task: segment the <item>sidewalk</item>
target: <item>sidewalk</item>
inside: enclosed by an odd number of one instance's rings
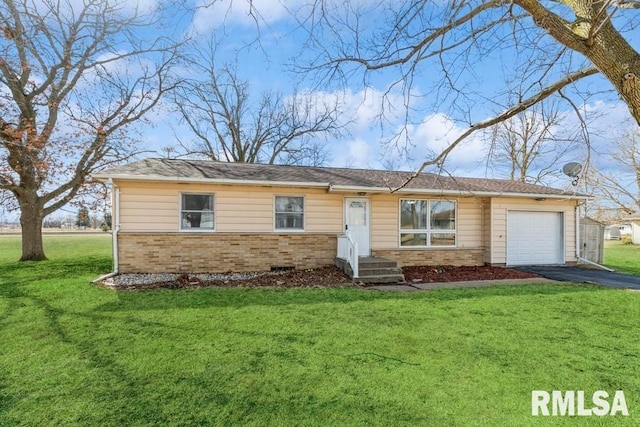
[[[429,290],[444,289],[473,288],[489,287],[499,285],[517,285],[536,284],[557,283],[556,281],[544,278],[528,278],[526,279],[485,280],[479,281],[445,282],[421,283],[409,283],[394,285],[381,285],[369,286],[364,289],[368,290],[398,292],[409,292]]]

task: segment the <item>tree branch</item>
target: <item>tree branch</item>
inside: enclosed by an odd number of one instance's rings
[[[479,130],[484,129],[506,120],[524,111],[545,99],[554,93],[578,80],[599,73],[595,67],[590,67],[570,74],[545,88],[535,95],[524,100],[518,104],[511,107],[503,113],[486,120],[472,124],[465,132],[457,138],[444,150],[434,158],[425,162],[402,184],[395,188],[390,188],[393,193],[405,187],[422,172],[429,166],[437,165],[441,165],[447,157],[456,146],[471,135]]]

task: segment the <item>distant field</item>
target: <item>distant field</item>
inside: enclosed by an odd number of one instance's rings
[[[73,234],[53,235],[44,235],[43,242],[45,252],[50,261],[59,261],[68,260],[78,256],[95,257],[111,257],[111,234],[107,233],[93,233],[89,234],[81,233],[71,233]],[[20,258],[21,246],[21,238],[17,236],[6,236],[1,236],[0,245],[0,262],[15,261]]]
[[[636,426],[640,424],[640,328],[640,294],[589,285],[557,284],[442,290],[404,294],[346,289],[231,289],[167,290],[118,292],[90,285],[91,280],[111,269],[110,236],[45,236],[48,261],[19,263],[20,238],[0,238],[0,426],[183,426],[194,425],[245,426],[611,426]],[[630,417],[531,417],[531,390],[584,390],[589,399],[595,390],[624,390]]]
[[[108,234],[99,229],[83,229],[85,230],[77,229],[51,228],[43,228],[43,234],[86,234],[101,233]],[[0,236],[7,235],[20,235],[21,231],[20,228],[14,228],[0,227]]]
[[[604,254],[604,264],[609,267],[622,272],[636,275],[640,275],[640,245],[625,245],[618,241],[605,241]]]

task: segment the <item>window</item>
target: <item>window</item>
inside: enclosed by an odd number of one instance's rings
[[[214,230],[214,196],[211,194],[181,194],[181,230]]]
[[[400,246],[405,247],[454,247],[456,243],[456,202],[447,200],[400,200]]]
[[[362,201],[353,200],[349,202],[347,214],[347,224],[355,226],[367,226],[367,203]]]
[[[279,196],[275,196],[275,230],[304,230],[304,197]]]

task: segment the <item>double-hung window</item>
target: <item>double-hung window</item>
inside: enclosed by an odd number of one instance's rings
[[[214,196],[211,194],[189,194],[185,193],[181,195],[181,217],[180,226],[181,230],[189,230],[193,231],[202,230],[214,231]]]
[[[304,197],[294,196],[275,196],[275,230],[294,231],[304,231]]]
[[[456,212],[457,206],[455,201],[441,200],[401,199],[400,204],[400,246],[405,247],[456,247]]]

